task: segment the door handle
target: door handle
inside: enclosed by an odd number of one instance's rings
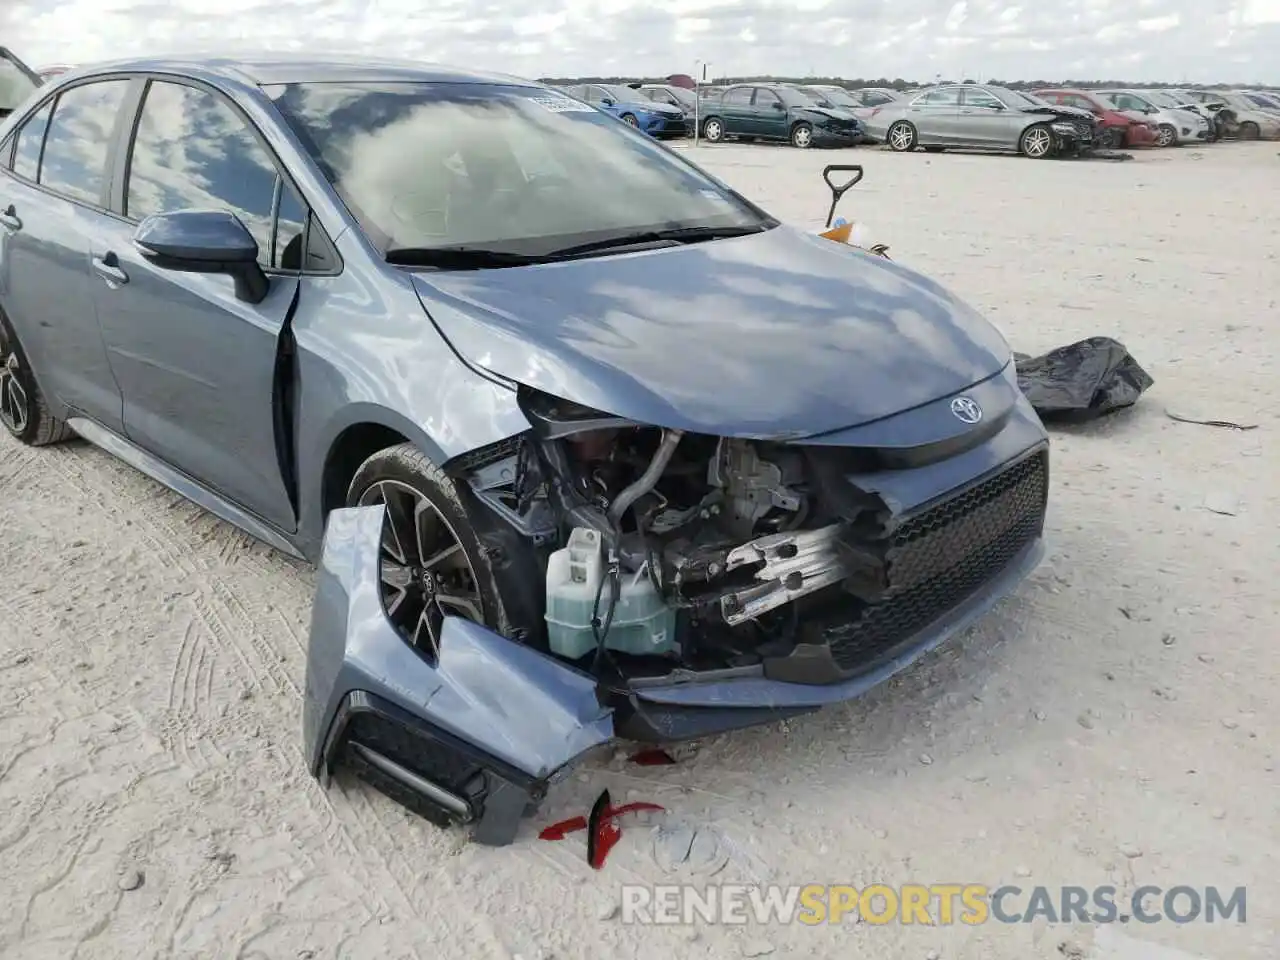
[[[113,252],[109,252],[101,257],[93,257],[92,264],[94,271],[106,281],[112,287],[128,283],[128,274],[120,268],[117,255]]]
[[[17,215],[15,206],[11,203],[0,214],[0,225],[10,230],[17,231],[21,230],[23,225],[21,220]]]

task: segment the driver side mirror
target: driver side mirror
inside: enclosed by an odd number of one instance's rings
[[[134,235],[134,245],[145,259],[159,268],[179,272],[228,275],[234,279],[236,298],[255,305],[265,299],[270,283],[258,262],[258,244],[239,218],[227,211],[211,210],[183,210],[149,216],[139,224]]]
[[[606,97],[601,99],[600,103],[604,106],[612,106],[616,103],[612,98]]]
[[[772,106],[774,110],[779,111],[784,111],[786,106],[782,103],[777,101],[773,101]]]

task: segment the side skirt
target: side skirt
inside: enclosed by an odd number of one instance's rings
[[[72,417],[66,423],[81,437],[206,510],[272,547],[296,559],[305,559],[300,551],[266,523],[125,439],[86,418]]]

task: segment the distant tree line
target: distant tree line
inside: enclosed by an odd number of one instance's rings
[[[1203,84],[1184,82],[1139,82],[1116,79],[1100,80],[1082,80],[1078,79],[1056,80],[1010,81],[991,78],[983,82],[1015,89],[1027,89],[1067,87],[1079,89],[1111,89],[1120,88],[1147,89],[1187,87],[1209,90],[1224,90],[1236,88],[1270,89],[1274,87],[1242,83],[1231,84],[1227,83]],[[973,83],[978,81],[967,79],[960,81],[948,79],[917,82],[899,78],[866,78],[773,76],[750,76],[722,77],[707,81],[707,85],[721,85],[748,82],[837,85],[852,89],[865,88],[890,88],[902,91],[942,83]],[[611,77],[593,76],[572,78],[542,78],[540,82],[556,85],[568,85],[586,83],[665,83],[668,77]]]

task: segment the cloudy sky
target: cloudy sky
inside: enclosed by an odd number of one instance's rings
[[[547,0],[533,4],[510,0],[37,0],[0,0],[0,41],[35,66],[162,52],[250,49],[346,50],[410,56],[531,76],[648,75],[694,71],[696,62],[708,63],[713,74],[835,75],[926,80],[936,75],[1010,79],[1086,78],[1280,84],[1280,0],[933,0]]]

